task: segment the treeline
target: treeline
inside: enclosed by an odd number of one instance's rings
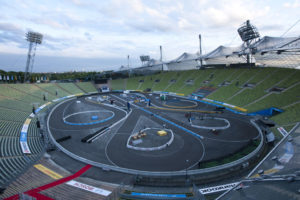
[[[31,73],[29,77],[29,82],[31,83],[42,82],[47,82],[56,81],[63,82],[84,81],[93,81],[98,82],[102,80],[114,79],[123,78],[128,78],[129,76],[133,76],[136,74],[129,74],[129,72],[123,73],[125,72],[119,72],[109,71],[99,72],[93,71],[95,72],[74,72],[52,73]],[[19,72],[12,71],[8,71],[0,70],[0,83],[23,83],[24,81],[24,72],[19,71]]]
[[[97,72],[66,72],[62,73],[34,73],[30,74],[29,78],[29,82],[33,83],[36,82],[41,82],[60,81],[64,82],[73,81],[92,81],[99,76],[103,76],[101,73]],[[5,83],[23,83],[24,81],[24,72],[7,71],[0,70],[0,82]]]

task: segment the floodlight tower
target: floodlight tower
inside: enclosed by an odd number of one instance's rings
[[[141,54],[140,59],[142,63],[143,66],[145,63],[145,62],[149,62],[150,58],[150,56],[148,55],[142,55]]]
[[[30,31],[26,34],[26,39],[29,43],[29,47],[28,52],[26,65],[24,78],[24,82],[27,82],[25,81],[29,80],[30,74],[30,72],[32,72],[34,60],[37,44],[41,44],[42,43],[43,35],[39,33]],[[32,51],[33,48],[33,53]]]
[[[255,49],[253,46],[253,44],[259,40],[260,36],[259,32],[258,32],[256,27],[251,24],[250,25],[250,20],[248,20],[243,24],[237,30],[241,38],[244,43],[245,48],[243,50],[243,54],[246,54],[247,56],[247,63],[250,63],[252,53],[255,53]]]

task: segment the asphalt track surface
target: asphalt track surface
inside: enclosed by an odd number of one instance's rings
[[[209,117],[218,117],[227,119],[231,125],[228,129],[213,134],[211,130],[195,128],[191,126],[186,117],[185,106],[187,109],[213,111],[216,107],[194,101],[181,98],[168,96],[167,102],[161,101],[158,95],[140,94],[128,94],[126,98],[117,93],[115,94],[109,94],[109,100],[100,103],[95,100],[96,98],[89,99],[86,97],[80,97],[76,99],[67,100],[55,108],[49,118],[49,128],[55,139],[70,135],[71,139],[60,143],[64,148],[77,155],[96,162],[118,166],[120,167],[144,171],[177,171],[189,169],[197,169],[199,162],[209,161],[219,159],[231,155],[236,152],[247,146],[251,140],[258,136],[258,131],[250,122],[249,117],[231,113],[226,111],[221,114],[208,114],[192,112],[192,117],[198,118],[202,116]],[[175,137],[171,145],[164,149],[155,151],[141,151],[130,149],[126,147],[127,141],[130,136],[138,130],[146,127],[151,128],[162,128],[165,127],[173,131]],[[90,134],[92,134],[104,127],[110,126],[119,123],[102,135],[94,143],[82,143],[80,140]],[[151,100],[151,107],[147,106],[147,102],[139,102],[133,103],[134,100],[143,99],[139,97],[145,97]],[[127,101],[131,102],[131,112],[127,111]],[[178,110],[171,110],[155,109],[155,107],[164,108],[169,108],[171,107]],[[114,105],[110,106],[110,99],[114,99]],[[92,120],[91,117],[97,115],[97,120]],[[66,119],[75,123],[71,124],[66,123]],[[222,121],[219,125],[224,125]]]

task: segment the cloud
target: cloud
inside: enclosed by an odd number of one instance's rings
[[[20,27],[13,24],[7,23],[0,23],[0,43],[5,43],[9,44],[14,43],[20,48],[27,48],[27,43],[25,39],[25,33]]]
[[[275,31],[280,30],[284,30],[284,26],[280,24],[267,24],[269,25],[264,25],[259,27],[259,31],[273,31],[273,30]]]
[[[87,39],[91,41],[92,39],[92,35],[90,33],[86,32],[84,34]]]
[[[25,36],[26,30],[33,30],[44,34],[44,42],[39,45],[37,55],[62,56],[77,58],[83,57],[88,58],[123,58],[129,54],[134,64],[134,59],[138,60],[139,55],[144,54],[159,57],[159,45],[163,45],[164,53],[164,59],[173,59],[184,52],[198,52],[198,34],[202,34],[204,51],[207,52],[223,44],[239,45],[241,42],[236,31],[238,27],[248,19],[256,26],[262,35],[279,36],[300,17],[296,9],[290,9],[298,6],[300,0],[292,0],[288,2],[282,0],[277,2],[253,0],[218,0],[214,1],[202,0],[157,0],[153,1],[143,0],[110,0],[104,1],[82,0],[54,0],[41,3],[37,0],[29,1],[25,3],[19,0],[3,0],[0,9],[0,52],[19,53],[26,53],[28,46]],[[295,27],[288,33],[299,35],[299,27]],[[230,43],[237,35],[237,39]]]
[[[250,8],[253,6],[246,1],[244,3],[231,0],[226,0],[228,1],[222,1],[218,2],[218,5],[212,6],[208,6],[208,8],[203,11],[205,16],[207,16],[207,25],[210,27],[220,28],[225,27],[235,27],[242,23],[243,22],[248,19],[253,19],[256,12],[254,13],[252,9]]]
[[[295,0],[291,3],[289,2],[285,2],[284,5],[283,3],[284,7],[289,8],[294,8],[292,9],[299,8],[300,6],[300,0]]]
[[[8,32],[16,34],[20,34],[24,32],[23,31],[22,28],[16,25],[9,23],[0,23],[0,30],[4,32]]]

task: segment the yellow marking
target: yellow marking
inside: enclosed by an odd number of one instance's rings
[[[47,106],[51,104],[51,102],[49,102],[44,105]]]
[[[75,94],[75,96],[80,96],[84,94],[85,93],[77,93],[79,94]]]
[[[64,177],[59,174],[55,172],[40,164],[37,164],[33,166],[45,174],[56,180],[59,179],[63,178]]]
[[[28,117],[25,122],[24,123],[24,124],[29,125],[31,121],[30,117],[29,119]]]
[[[176,93],[176,95],[181,96],[186,96],[182,93]]]
[[[150,106],[152,107],[148,107],[154,109],[166,110],[175,111],[188,112],[192,112],[207,113],[222,113],[219,111],[209,111],[197,110],[181,109],[164,108],[158,107],[154,107]]]
[[[279,169],[273,168],[270,169],[265,171],[264,172],[265,176],[266,175],[275,173],[279,171]],[[251,178],[257,178],[261,176],[258,174],[256,174],[250,177]]]
[[[243,112],[247,112],[247,109],[235,106],[235,109],[239,110]]]
[[[201,99],[210,103],[212,103],[216,104],[226,107],[233,109],[232,108],[243,112],[247,112],[247,109],[232,105],[234,106],[232,107],[225,104],[220,104],[209,100],[203,99]]]
[[[192,108],[197,107],[197,104],[189,106],[173,106],[165,104],[163,104],[164,106],[172,108],[180,108],[178,109]]]

